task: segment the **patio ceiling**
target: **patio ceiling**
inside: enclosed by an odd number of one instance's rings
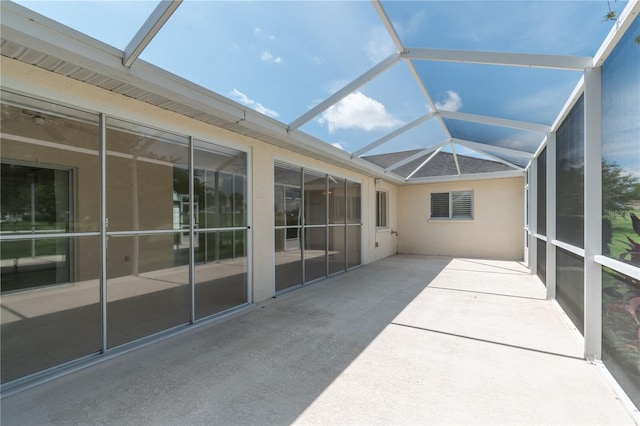
[[[614,2],[619,20],[602,22],[612,3],[604,1],[442,1],[269,2],[164,0],[159,2],[95,2],[19,1],[29,10],[10,2],[3,2],[2,54],[283,147],[327,159],[397,182],[428,181],[427,177],[462,177],[467,173],[456,157],[467,156],[501,165],[488,167],[494,175],[520,173],[540,148],[582,79],[584,70],[593,66],[606,36],[619,30],[624,17],[638,13],[638,2]],[[427,170],[440,153],[451,158],[456,167],[436,176]],[[471,170],[478,171],[477,160]]]

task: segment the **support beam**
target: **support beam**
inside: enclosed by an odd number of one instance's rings
[[[547,135],[547,171],[546,182],[547,186],[546,205],[547,206],[546,213],[546,234],[547,238],[546,245],[546,279],[547,299],[552,300],[556,298],[556,246],[552,243],[556,238],[556,173],[556,164],[557,160],[556,147],[556,133],[552,132]]]
[[[406,180],[409,180],[415,174],[420,170],[438,154],[443,148],[444,147],[440,147],[434,152],[424,161],[410,174],[406,177]],[[457,174],[460,175],[460,173]]]
[[[460,168],[459,163],[455,149],[455,146],[452,142],[451,145],[451,149],[454,160],[455,166],[456,166],[457,174],[460,175],[462,174]]]
[[[594,258],[602,253],[602,125],[601,68],[586,69],[585,76],[585,84],[584,103],[585,107],[584,134],[584,246],[585,253],[584,262],[584,322],[585,356],[587,360],[601,359],[602,347],[602,267]]]
[[[404,51],[404,47],[393,25],[390,21],[387,14],[379,0],[371,0],[371,2],[391,38],[395,45],[398,51]]]
[[[518,66],[522,67],[556,69],[566,70],[583,71],[587,68],[591,67],[593,59],[591,57],[532,54],[457,50],[436,49],[413,48],[405,50],[409,59],[465,63],[470,63],[505,66]]]
[[[371,0],[374,7],[399,52],[404,52],[405,48],[396,32],[394,27],[379,0]],[[437,109],[423,82],[415,68],[412,61],[405,58],[405,62],[408,67],[410,72],[428,104],[431,111],[436,111]],[[448,139],[452,138],[449,130],[440,117],[437,117],[438,123]]]
[[[441,117],[490,125],[522,130],[546,133],[549,132],[551,127],[548,125],[514,120],[466,113],[446,111],[440,110],[438,113]]]
[[[374,142],[352,153],[352,157],[358,157],[367,152],[383,144],[405,132],[431,119],[435,115],[432,113],[428,113],[409,123],[380,138]]]
[[[125,49],[123,59],[123,66],[130,67],[143,51],[170,17],[181,4],[183,0],[162,0],[157,6],[146,21],[137,32]]]
[[[512,157],[518,158],[533,159],[533,154],[528,152],[486,144],[475,142],[454,138],[452,142],[477,150],[481,151],[483,153],[489,151],[497,154],[501,154]]]
[[[440,148],[450,142],[448,140],[441,143],[431,147],[427,148],[400,161],[393,164],[385,169],[385,172],[391,171],[396,169],[404,165],[416,160],[421,157],[430,153]]]
[[[533,159],[528,170],[529,175],[526,208],[528,211],[528,222],[526,225],[529,231],[528,233],[529,265],[530,270],[533,275],[537,275],[537,248],[539,244],[547,244],[534,236],[538,234],[537,219],[538,181],[538,162]]]
[[[297,129],[338,102],[364,85],[400,61],[403,56],[399,53],[394,53],[342,88],[328,98],[317,105],[289,124],[289,129],[293,130]]]

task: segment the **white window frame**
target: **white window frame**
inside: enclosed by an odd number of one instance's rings
[[[466,220],[474,220],[474,194],[472,190],[463,190],[461,191],[448,191],[434,192],[430,193],[430,214],[429,216],[431,220],[440,221],[447,221],[451,220],[455,221]],[[433,196],[437,194],[448,194],[448,216],[433,216]],[[469,202],[468,214],[460,212],[456,205],[455,200],[456,196],[463,196],[465,195],[469,196],[470,201]]]
[[[389,192],[377,189],[376,192],[376,229],[386,229],[389,227],[388,212],[388,193]]]

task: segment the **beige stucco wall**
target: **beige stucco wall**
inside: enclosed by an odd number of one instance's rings
[[[252,202],[249,209],[250,241],[252,260],[250,267],[253,301],[257,302],[272,297],[275,291],[274,276],[274,257],[273,208],[264,208],[274,205],[274,184],[273,167],[276,160],[310,168],[362,183],[362,263],[366,264],[396,252],[396,241],[390,230],[397,227],[396,203],[397,191],[393,185],[383,184],[389,194],[390,206],[389,217],[390,229],[375,231],[375,182],[373,178],[324,162],[201,122],[86,84],[4,57],[0,57],[0,66],[2,70],[2,84],[4,88],[93,112],[101,112],[116,118],[120,118],[184,135],[189,135],[201,140],[246,151],[248,155],[249,195]]]
[[[497,259],[522,260],[524,255],[523,229],[524,225],[524,194],[522,178],[509,178],[414,185],[400,187],[398,191],[398,225],[398,252],[403,253],[456,256]],[[435,192],[463,191],[472,190],[474,194],[473,198],[474,220],[430,220],[430,193]]]

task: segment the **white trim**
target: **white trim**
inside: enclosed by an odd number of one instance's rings
[[[596,255],[593,260],[601,265],[628,276],[637,280],[640,280],[640,268],[634,266],[614,259],[603,255]]]
[[[547,237],[543,235],[536,233],[533,234],[533,235],[535,238],[545,242],[547,241]]]
[[[585,253],[584,249],[565,243],[558,240],[552,240],[551,243],[555,246],[583,258],[585,257]]]
[[[380,188],[374,185],[376,207],[375,224],[375,229],[377,233],[377,231],[386,230],[390,229],[389,222],[389,191],[385,189]],[[386,224],[381,226],[378,225],[378,215],[379,211],[378,206],[378,199],[379,193],[385,193],[385,201],[384,205],[385,213],[385,220]],[[338,226],[342,226],[341,224]]]
[[[418,178],[411,179],[406,182],[408,184],[439,183],[448,182],[471,181],[493,179],[514,178],[524,178],[524,172],[515,170],[513,171],[494,172],[482,173],[477,173],[461,175],[454,175],[430,177]]]

